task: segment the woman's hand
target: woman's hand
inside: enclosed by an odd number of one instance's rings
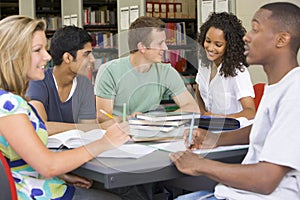
[[[106,144],[103,145],[107,145],[107,150],[116,148],[120,146],[129,140],[130,140],[129,131],[130,133],[128,122],[124,122],[122,123],[116,123],[111,126],[107,129],[106,133],[101,140]]]
[[[83,188],[87,188],[87,189],[91,187],[93,183],[93,181],[76,175],[69,173],[65,174],[63,174],[59,176],[58,177],[62,179],[68,183],[69,184],[74,186]]]

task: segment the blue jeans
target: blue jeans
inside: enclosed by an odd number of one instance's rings
[[[212,192],[204,191],[199,191],[195,192],[183,195],[177,197],[176,200],[203,200],[201,199],[206,200],[218,200],[214,195]]]

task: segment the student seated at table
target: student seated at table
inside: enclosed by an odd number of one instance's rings
[[[171,96],[179,108],[177,111],[182,111],[199,112],[199,109],[193,97],[186,88],[184,83],[178,72],[169,64],[161,63],[164,52],[168,49],[166,42],[165,23],[161,20],[157,18],[145,16],[141,16],[134,21],[130,26],[128,34],[128,42],[130,55],[107,62],[101,66],[96,77],[95,84],[96,105],[97,109],[97,116],[100,122],[110,119],[99,111],[101,109],[112,115],[118,116],[122,116],[124,102],[126,105],[126,113],[130,115],[136,112],[144,112],[157,109],[164,95]]]
[[[245,117],[248,119],[253,119],[255,114],[254,93],[253,87],[247,67],[246,58],[243,52],[244,47],[243,36],[245,35],[246,31],[241,22],[235,15],[224,12],[220,13],[212,13],[207,20],[200,28],[199,42],[201,47],[200,52],[200,57],[198,71],[196,78],[197,85],[196,94],[196,99],[202,114],[205,115],[214,115],[232,117],[236,118],[241,117]]]
[[[34,108],[26,101],[25,94],[30,80],[41,80],[45,78],[44,67],[51,58],[46,49],[47,40],[45,35],[46,25],[45,21],[18,15],[12,15],[0,21],[0,133],[0,148],[1,152],[6,158],[11,169],[17,191],[18,199],[81,199],[111,199],[122,199],[119,197],[106,191],[87,189],[91,186],[92,182],[88,180],[65,173],[74,170],[103,152],[117,147],[128,141],[130,138],[124,130],[128,129],[126,124],[115,124],[108,128],[105,135],[100,139],[82,147],[77,148],[66,151],[54,152],[48,150],[46,146],[48,135],[45,125]]]
[[[38,80],[30,81],[27,93],[31,101],[30,102],[35,108],[45,123],[50,135],[60,132],[72,129],[81,129],[86,131],[91,129],[98,128],[105,129],[114,122],[113,120],[99,126],[96,119],[96,108],[92,82],[86,77],[79,74],[80,70],[93,65],[95,60],[92,51],[92,38],[87,31],[75,26],[66,26],[57,30],[51,39],[50,49],[50,53],[55,66],[46,70],[45,73],[45,78],[42,80]]]
[[[177,200],[210,199],[267,199],[271,200],[278,199],[300,199],[300,155],[296,153],[300,145],[300,136],[299,132],[300,126],[298,118],[300,111],[299,103],[300,99],[300,68],[297,60],[300,44],[300,8],[292,3],[282,2],[265,4],[256,12],[252,20],[252,29],[244,36],[246,61],[250,64],[262,64],[268,80],[263,96],[252,126],[236,131],[222,134],[217,144],[234,144],[241,140],[245,143],[249,138],[249,150],[242,164],[227,164],[206,159],[189,151],[173,153],[169,156],[179,171],[193,176],[204,175],[220,183],[215,188],[215,192],[210,194],[199,192],[179,196]],[[204,130],[197,129],[193,133],[192,145],[197,148],[201,147],[203,142],[208,145],[211,134],[206,137]]]

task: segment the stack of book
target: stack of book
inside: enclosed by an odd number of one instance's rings
[[[147,112],[149,113],[137,114],[136,117],[129,120],[129,124],[131,133],[133,140],[138,141],[167,140],[173,139],[182,138],[184,130],[184,125],[188,123],[192,118],[200,118],[200,114],[198,113],[171,112]]]
[[[194,127],[200,128],[215,132],[231,131],[251,125],[253,122],[253,120],[248,120],[244,117],[237,118],[233,118],[218,116],[203,116],[199,113],[179,112],[149,112],[147,113],[137,114],[135,118],[129,120],[129,124],[132,137],[135,141],[143,141],[147,140],[152,141],[152,140],[175,139],[182,138],[184,130],[187,128],[185,125],[188,125],[188,128]],[[191,121],[195,122],[191,125]]]

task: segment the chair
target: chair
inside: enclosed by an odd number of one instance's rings
[[[1,199],[14,200],[18,200],[16,188],[12,174],[9,166],[5,158],[1,152],[0,154],[0,181]]]
[[[261,100],[262,96],[264,92],[265,83],[258,83],[253,86],[255,95],[254,101],[256,110],[257,110]]]

